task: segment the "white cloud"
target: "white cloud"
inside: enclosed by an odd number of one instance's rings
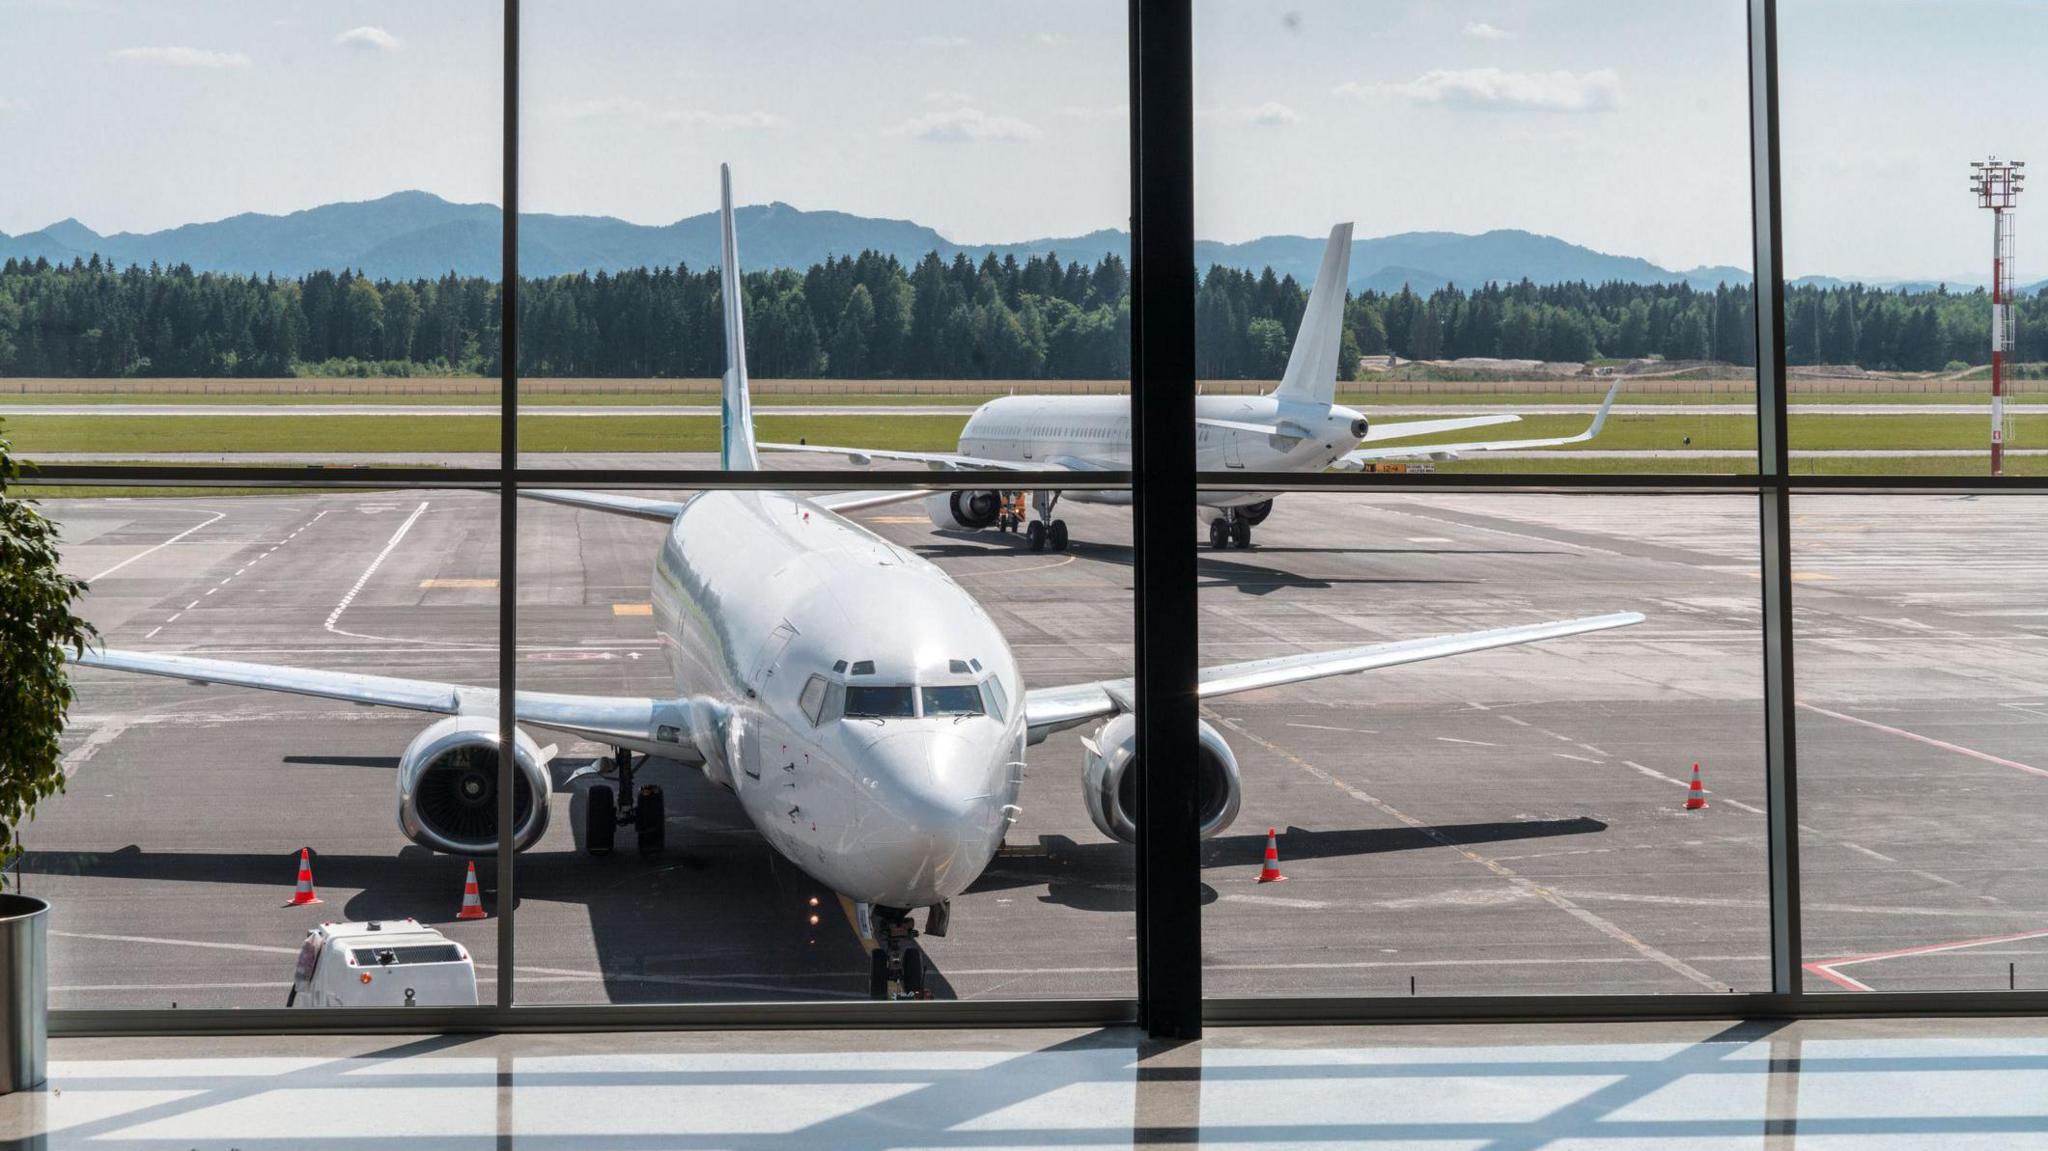
[[[918,47],[949,50],[955,50],[967,47],[971,42],[967,37],[956,35],[928,35],[916,39],[912,42]]]
[[[181,46],[149,46],[127,48],[110,52],[109,58],[116,61],[163,64],[172,67],[188,69],[224,69],[250,66],[251,60],[241,53],[199,49]]]
[[[1085,120],[1118,119],[1127,119],[1129,115],[1129,108],[1127,103],[1120,103],[1104,107],[1069,105],[1056,109],[1055,115],[1065,118]]]
[[[29,101],[18,99],[0,99],[0,113],[29,110],[30,106]]]
[[[1518,33],[1481,21],[1468,21],[1461,27],[1461,34],[1469,38],[1493,41],[1515,39]]]
[[[1538,72],[1512,72],[1491,67],[1463,70],[1434,70],[1406,83],[1389,84],[1346,82],[1333,90],[1335,94],[1366,98],[1392,96],[1418,103],[1480,109],[1512,109],[1567,112],[1608,111],[1619,103],[1620,77],[1611,68],[1578,73],[1566,71]]]
[[[919,139],[950,142],[993,140],[1021,141],[1039,139],[1044,131],[1029,123],[1013,117],[991,116],[978,108],[963,107],[953,111],[928,113],[887,130],[890,135],[906,135]]]
[[[785,122],[782,116],[764,111],[730,112],[716,112],[699,109],[683,109],[665,112],[659,117],[663,123],[680,126],[738,130],[771,128],[779,126]]]
[[[1294,109],[1280,102],[1268,101],[1258,105],[1237,109],[1231,115],[1243,122],[1259,126],[1277,126],[1298,123],[1302,118]]]
[[[1039,32],[1035,38],[1037,44],[1049,47],[1058,45],[1062,43],[1062,39],[1054,33],[1046,32]]]
[[[380,27],[366,25],[353,28],[338,35],[334,40],[335,44],[359,50],[390,53],[400,50],[403,45],[400,39]]]
[[[650,114],[650,109],[643,101],[619,97],[609,97],[585,100],[558,106],[555,111],[562,119],[577,120],[642,118]]]
[[[929,91],[923,94],[923,98],[926,102],[939,105],[949,105],[962,106],[972,104],[973,98],[968,92],[954,90],[952,91]]]

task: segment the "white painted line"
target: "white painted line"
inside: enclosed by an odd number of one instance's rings
[[[48,934],[54,937],[72,938],[106,942],[118,942],[173,946],[181,946],[205,949],[256,952],[271,954],[298,954],[298,947],[187,940],[171,938],[71,932],[51,930]]]
[[[1377,734],[1377,729],[1361,729],[1305,723],[1289,722],[1285,726],[1314,730],[1360,734]]]
[[[1436,736],[1435,739],[1439,741],[1457,744],[1484,747],[1498,747],[1498,744],[1482,741],[1465,739],[1454,737]]]
[[[234,574],[236,577],[247,571],[247,565],[237,570]]]
[[[1553,752],[1554,757],[1587,764],[1599,765],[1604,761],[1570,754]]]
[[[205,592],[204,595],[210,596],[216,593],[220,589],[216,587]]]
[[[2004,943],[2048,937],[2048,928],[2031,931],[1930,945],[1926,945],[1831,960],[1810,962],[1803,965],[1806,970],[1852,990],[1873,991],[1869,985],[1839,972],[1837,968],[1892,959],[1942,953]]]
[[[2048,770],[2043,769],[1895,727],[1833,711],[1800,701],[1798,707],[1819,714],[1999,766],[2047,778]]]
[[[1218,901],[1250,904],[1295,909],[1323,909],[1331,906],[1328,901],[1270,896],[1242,893],[1231,893],[1218,896]]]
[[[189,603],[184,610],[192,610],[198,606],[199,601],[195,599],[195,600]]]
[[[215,512],[209,519],[186,530],[117,564],[87,579],[88,584],[98,581],[153,553],[178,542],[197,531],[216,522],[225,516],[225,512]]]
[[[164,622],[167,625],[174,622],[185,613],[181,611],[176,613],[175,613]]]
[[[156,634],[162,630],[162,625],[160,625],[153,629],[143,637],[146,640],[153,638]]]
[[[1525,727],[1531,726],[1527,722],[1518,718],[1507,715],[1500,715],[1498,718],[1515,725]]]
[[[1846,841],[1839,841],[1842,847],[1888,864],[1897,864],[1899,860],[1860,845]]]
[[[74,775],[105,746],[121,735],[129,724],[116,720],[95,728],[81,744],[63,757],[61,767],[67,780]]]
[[[335,634],[356,635],[336,627],[338,620],[415,523],[429,506],[429,501],[422,501],[409,517],[404,521],[327,618],[324,629]],[[358,638],[388,638],[363,636]]]

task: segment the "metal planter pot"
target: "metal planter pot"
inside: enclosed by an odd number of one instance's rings
[[[20,1092],[40,1085],[46,1077],[47,1051],[47,930],[49,903],[36,898],[17,894],[0,894],[0,1093]]]

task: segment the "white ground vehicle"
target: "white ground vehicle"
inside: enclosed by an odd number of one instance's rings
[[[287,1007],[352,1007],[475,1006],[478,1002],[474,965],[466,948],[410,918],[404,920],[361,923],[325,923],[308,932],[297,959]]]

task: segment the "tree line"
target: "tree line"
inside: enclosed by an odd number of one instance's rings
[[[0,266],[0,377],[500,375],[499,287],[484,277],[378,280],[347,270],[287,278],[194,272],[189,266],[116,268],[95,258],[62,263],[10,259]],[[1046,256],[943,260],[934,252],[910,266],[868,251],[797,270],[758,271],[744,275],[749,366],[756,377],[1114,379],[1129,377],[1129,274],[1116,255],[1091,264]],[[1650,357],[1754,364],[1750,286],[1524,283],[1359,293],[1347,298],[1340,370],[1349,379],[1365,356],[1433,360],[1475,357],[1561,361]],[[520,375],[535,377],[710,377],[724,370],[719,273],[680,266],[524,279],[519,293]],[[1790,289],[1786,327],[1790,362],[1916,371],[1987,362],[1990,307],[1986,292],[1890,292],[1859,286]],[[1281,376],[1305,307],[1306,289],[1292,277],[1215,266],[1199,282],[1196,319],[1197,371],[1205,379],[1271,379]],[[2018,303],[2019,359],[2035,358],[2048,295]]]

